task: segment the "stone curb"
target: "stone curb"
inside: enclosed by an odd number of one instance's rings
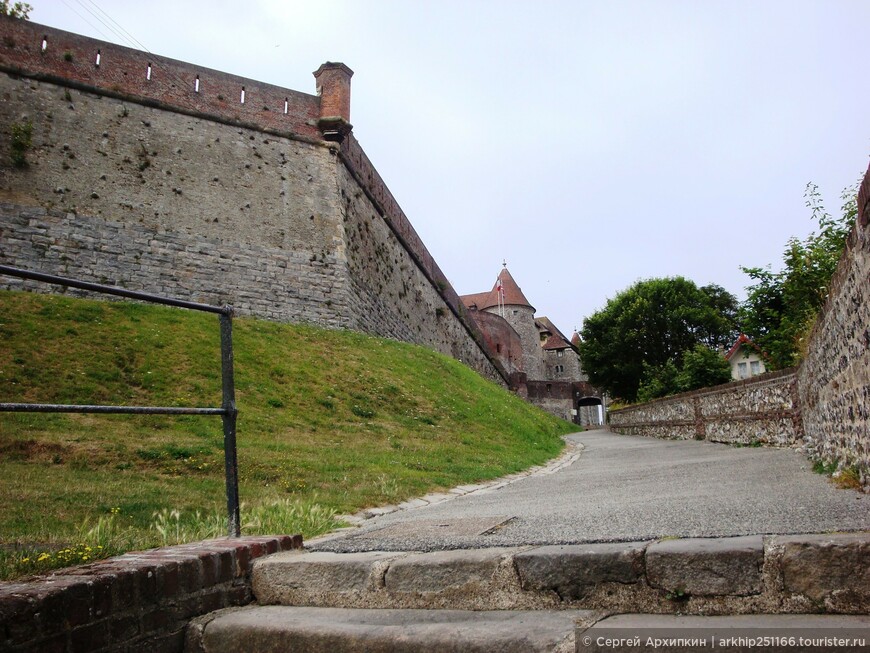
[[[399,504],[369,508],[351,515],[338,515],[336,519],[349,523],[349,527],[338,529],[322,536],[307,541],[308,544],[314,544],[345,535],[349,530],[353,530],[373,518],[405,510],[411,510],[441,503],[466,495],[495,491],[520,480],[533,476],[554,473],[572,464],[578,459],[585,448],[583,444],[569,440],[566,435],[563,440],[566,444],[565,450],[557,457],[542,465],[535,466],[523,471],[482,483],[458,486],[445,492],[430,493],[422,497],[410,499]]]
[[[870,532],[843,534],[779,535],[684,539],[636,542],[536,546],[425,552],[367,552],[346,554],[327,552],[286,552],[258,560],[253,567],[252,590],[260,603],[330,607],[497,609],[583,609],[623,613],[632,612],[670,614],[779,614],[789,613],[870,614]]]

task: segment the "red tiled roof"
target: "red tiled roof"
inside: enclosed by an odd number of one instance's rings
[[[485,291],[487,292],[469,294],[460,296],[460,299],[467,308],[480,310],[486,307],[492,291]]]
[[[548,338],[546,342],[542,345],[543,349],[547,350],[570,349],[571,345],[560,335],[554,334]]]
[[[553,335],[557,335],[566,341],[568,340],[564,333],[559,329],[555,325],[548,317],[544,316],[536,318],[536,325],[540,328],[544,329]]]
[[[534,307],[530,304],[513,278],[507,268],[503,268],[498,276],[503,288],[503,305],[512,305],[525,306],[531,308],[534,312]],[[489,293],[480,293],[473,295],[468,295],[464,297],[477,297],[485,295],[487,297],[478,301],[477,306],[479,310],[498,306],[499,302],[498,293],[498,280]]]
[[[551,333],[560,333],[560,332],[547,317],[537,317],[535,319],[536,327],[541,330]]]
[[[753,344],[750,338],[744,334],[740,334],[740,335],[734,344],[725,355],[726,360],[730,360],[743,344]]]

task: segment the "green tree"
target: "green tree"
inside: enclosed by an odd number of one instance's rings
[[[643,402],[670,395],[679,392],[678,377],[680,373],[674,361],[670,360],[659,366],[644,365],[644,373],[637,394],[637,400]]]
[[[616,397],[629,401],[637,400],[639,389],[644,379],[651,380],[673,392],[671,378],[682,369],[684,354],[700,343],[708,348],[731,342],[736,330],[733,318],[736,299],[719,286],[698,287],[693,282],[682,277],[642,280],[607,302],[605,307],[587,318],[581,331],[580,353],[583,366],[591,382]]]
[[[16,2],[12,4],[7,0],[0,0],[0,15],[4,15],[26,20],[29,20],[29,12],[33,10],[33,7],[27,3],[21,2]]]
[[[832,218],[825,209],[816,185],[808,184],[805,194],[806,203],[819,227],[818,232],[813,232],[803,241],[793,237],[788,241],[783,256],[784,268],[779,272],[773,273],[770,268],[741,268],[755,283],[747,287],[747,298],[740,308],[739,322],[743,330],[765,354],[771,367],[775,369],[796,365],[802,359],[802,352],[817,315],[827,298],[831,278],[840,259],[857,214],[857,192],[855,187],[845,189],[841,195],[842,203],[840,218]]]
[[[731,370],[730,365],[721,352],[713,349],[702,342],[690,350],[683,352],[681,365],[679,369],[673,360],[666,361],[663,365],[656,367],[645,365],[644,375],[638,390],[637,400],[645,401],[673,394],[717,385],[731,381]]]
[[[717,385],[731,381],[731,366],[722,353],[711,349],[705,345],[699,344],[693,349],[684,353],[681,369],[677,377],[678,391],[682,392]]]
[[[710,284],[699,289],[709,298],[711,305],[715,311],[711,324],[707,326],[705,331],[703,326],[699,333],[702,342],[711,348],[730,347],[739,335],[739,331],[737,327],[738,321],[739,302],[735,296],[717,284]]]

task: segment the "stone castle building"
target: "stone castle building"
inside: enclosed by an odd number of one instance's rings
[[[535,317],[535,310],[505,265],[490,291],[460,296],[461,300],[483,332],[491,349],[511,376],[511,387],[520,394],[546,410],[566,419],[583,425],[598,425],[602,417],[598,408],[602,403],[600,394],[590,386],[582,368],[577,347],[579,336],[575,332],[570,340],[546,317]]]
[[[458,359],[491,380],[566,419],[577,419],[578,402],[596,394],[583,386],[575,349],[547,319],[539,318],[505,268],[500,299],[469,304],[460,299],[357,140],[350,120],[351,70],[342,63],[326,62],[313,73],[316,93],[305,93],[0,15],[0,233],[0,264],[216,305],[231,304],[238,315],[356,330],[425,346]],[[46,286],[4,277],[0,287],[49,291]]]

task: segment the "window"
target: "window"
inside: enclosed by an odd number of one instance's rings
[[[748,375],[747,372],[747,366],[746,362],[739,362],[738,365],[738,379],[746,379]]]
[[[562,357],[563,356],[563,352],[562,350],[558,350],[558,354],[557,352],[558,357]]]
[[[501,353],[501,345],[502,344],[498,343],[496,345],[496,351],[497,353]]]
[[[761,373],[760,366],[760,361],[750,361],[750,375],[752,376],[757,375]]]

